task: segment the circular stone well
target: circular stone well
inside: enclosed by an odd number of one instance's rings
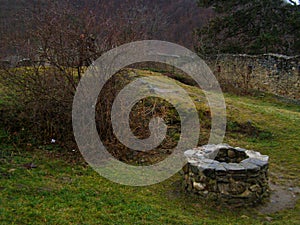
[[[262,155],[258,152],[244,149],[238,147],[234,148],[226,144],[221,144],[217,145],[208,145],[185,151],[188,162],[183,169],[184,175],[184,188],[188,191],[199,195],[204,198],[211,200],[215,200],[221,203],[225,203],[231,205],[241,206],[248,205],[254,205],[260,202],[264,197],[268,196],[268,156]]]

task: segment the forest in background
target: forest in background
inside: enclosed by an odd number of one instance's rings
[[[41,24],[37,17],[55,10],[55,15],[50,15],[54,18],[63,13],[75,18],[67,22],[69,26],[77,26],[78,37],[85,32],[91,32],[95,36],[99,36],[98,42],[106,42],[106,50],[124,43],[138,40],[151,39],[163,40],[180,44],[203,55],[208,55],[222,53],[243,53],[250,54],[275,53],[289,55],[298,55],[300,51],[300,7],[295,1],[269,0],[242,1],[232,0],[228,1],[218,0],[178,0],[174,1],[166,0],[156,0],[152,1],[142,0],[127,0],[123,1],[115,0],[110,1],[98,0],[74,0],[58,1],[36,0],[0,0],[0,33],[1,39],[0,44],[1,58],[17,55],[28,58],[28,45],[33,45],[38,42],[31,31],[35,29],[39,29]],[[85,21],[93,18],[93,30],[86,31]],[[56,36],[59,32],[52,30],[52,35]]]
[[[106,1],[102,0],[89,0],[91,1],[82,0],[60,1],[54,7],[53,1],[29,0],[17,0],[13,1],[7,0],[0,0],[0,35],[2,40],[1,47],[1,58],[12,54],[16,54],[16,48],[12,48],[12,39],[23,39],[23,41],[28,41],[28,31],[29,27],[37,27],[36,20],[30,19],[33,13],[35,13],[57,7],[61,9],[68,6],[70,13],[79,15],[87,13],[94,16],[96,21],[101,30],[114,30],[113,33],[128,32],[133,29],[136,34],[127,41],[140,40],[146,38],[151,39],[164,40],[177,43],[192,49],[194,45],[194,29],[204,26],[214,14],[212,9],[198,8],[195,0],[178,0],[174,1],[166,0],[155,0],[151,1],[143,0],[127,0],[123,1],[117,0]],[[20,41],[15,44],[20,46]],[[103,23],[105,18],[105,26]]]

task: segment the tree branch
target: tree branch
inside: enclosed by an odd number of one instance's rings
[[[298,4],[296,2],[292,0],[289,0],[287,1],[295,6]]]

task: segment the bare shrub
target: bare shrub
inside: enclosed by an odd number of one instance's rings
[[[32,137],[39,143],[50,144],[53,138],[56,143],[70,151],[76,148],[72,127],[72,103],[76,88],[87,67],[99,56],[108,49],[130,41],[147,38],[155,31],[158,21],[150,19],[160,11],[153,12],[145,7],[140,8],[139,1],[135,4],[138,8],[122,10],[122,4],[116,21],[111,22],[112,18],[97,20],[97,15],[85,10],[80,12],[72,10],[68,1],[58,7],[55,2],[48,8],[32,14],[31,20],[35,20],[35,27],[29,29],[30,44],[22,45],[28,59],[28,65],[18,65],[0,71],[1,82],[5,88],[5,94],[10,100],[10,106],[5,105],[3,112],[4,126],[12,132],[24,133],[22,142],[32,141]],[[161,161],[162,157],[170,154],[170,149],[175,147],[180,136],[180,120],[178,114],[172,105],[161,99],[155,98],[145,98],[135,106],[130,116],[130,123],[133,133],[140,139],[149,137],[149,122],[152,117],[162,117],[169,126],[167,137],[162,144],[155,149],[147,152],[139,152],[131,150],[118,141],[113,132],[111,121],[111,108],[114,100],[119,91],[135,77],[128,75],[128,70],[122,70],[106,83],[99,95],[95,118],[100,138],[112,155],[121,160],[143,163],[149,163]]]
[[[162,118],[168,126],[168,129],[166,138],[161,145],[154,149],[146,152],[139,151],[135,151],[122,144],[114,134],[111,121],[111,115],[110,115],[113,103],[115,98],[122,89],[139,75],[132,75],[132,70],[128,69],[124,69],[115,74],[105,85],[101,92],[100,92],[96,108],[96,117],[95,119],[99,135],[101,140],[112,155],[117,158],[127,162],[132,162],[133,164],[140,163],[152,163],[157,162],[172,153],[169,149],[173,149],[177,144],[178,139],[180,135],[180,119],[178,114],[174,107],[163,99],[150,97],[143,99],[134,106],[130,114],[130,126],[134,135],[140,139],[144,139],[150,137],[149,123],[151,118],[158,117]]]

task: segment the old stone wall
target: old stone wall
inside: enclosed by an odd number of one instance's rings
[[[291,57],[277,54],[251,55],[242,55],[225,54],[211,57],[204,59],[214,73],[224,91],[232,89],[243,90],[256,90],[266,92],[293,99],[300,100],[300,56]],[[163,71],[167,71],[172,74],[178,74],[172,77],[185,83],[196,84],[191,79],[187,78],[182,71],[165,64],[148,62],[146,63],[140,63],[138,67],[141,68],[154,68]]]
[[[272,54],[267,54],[254,56],[246,55],[234,55],[224,54],[208,60],[207,61],[223,88],[240,88],[246,90],[258,90],[294,99],[300,100],[300,56],[291,57],[282,55]]]

